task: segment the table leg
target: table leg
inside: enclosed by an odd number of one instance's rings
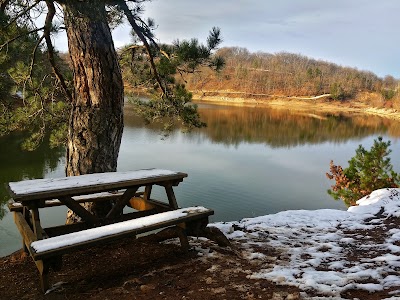
[[[113,207],[107,215],[106,218],[114,217],[119,215],[122,214],[123,209],[127,204],[130,199],[135,196],[136,193],[139,187],[134,187],[126,190],[122,196],[117,201]]]
[[[32,216],[33,230],[38,240],[41,240],[43,237],[42,230],[43,230],[41,226],[40,221],[39,211],[37,207],[35,207],[31,209],[32,213]]]
[[[178,207],[175,195],[173,190],[172,185],[166,185],[165,188],[167,195],[170,207],[174,209],[178,209]]]
[[[35,263],[39,272],[41,287],[44,294],[49,288],[49,265],[47,262],[48,261],[39,260],[37,261],[35,261]]]
[[[181,226],[176,226],[176,231],[180,240],[182,250],[185,252],[188,252],[189,248],[190,248],[188,239],[187,234],[184,228],[180,227]]]
[[[152,185],[148,185],[145,187],[144,196],[143,194],[143,199],[147,201],[148,199],[149,201],[152,189]]]
[[[32,218],[31,214],[29,210],[25,205],[23,208],[23,213],[22,211],[23,217],[28,225],[29,225],[32,230],[33,230],[32,219]],[[23,245],[22,248],[25,253],[29,253],[29,251],[25,243],[25,241],[23,241]]]

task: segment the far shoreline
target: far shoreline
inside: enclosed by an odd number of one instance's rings
[[[320,98],[312,99],[300,99],[301,97],[271,97],[270,99],[245,97],[231,97],[224,95],[206,96],[193,92],[193,99],[194,103],[210,103],[218,105],[237,106],[260,107],[268,107],[274,109],[282,109],[300,112],[315,113],[320,113],[325,114],[330,113],[337,114],[341,113],[356,114],[372,115],[390,119],[400,121],[400,111],[390,108],[380,108],[369,106],[367,104],[354,100],[349,100],[345,102],[334,100],[327,101]]]

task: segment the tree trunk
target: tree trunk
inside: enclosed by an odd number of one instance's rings
[[[92,173],[116,171],[119,151],[123,128],[123,84],[120,70],[110,30],[107,21],[104,1],[88,1],[61,1],[67,30],[68,44],[74,77],[74,92],[72,109],[69,124],[67,149],[66,176],[72,176]],[[107,206],[92,203],[87,208],[97,215],[103,216]],[[75,217],[69,213],[67,219],[67,223],[76,221]]]

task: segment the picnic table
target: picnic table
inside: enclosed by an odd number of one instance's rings
[[[214,213],[211,209],[200,207],[179,208],[173,189],[187,177],[186,173],[157,169],[150,169],[127,172],[115,172],[91,174],[71,177],[27,180],[18,182],[9,182],[8,188],[12,198],[9,203],[9,209],[14,212],[14,219],[23,240],[23,249],[31,255],[39,271],[41,286],[44,293],[49,287],[48,273],[50,267],[55,270],[61,270],[62,255],[74,251],[129,236],[134,236],[151,231],[164,228],[173,229],[180,240],[183,249],[187,250],[189,246],[187,236],[188,232],[198,231],[207,226],[208,222],[208,217]],[[81,220],[75,223],[43,228],[40,217],[40,210],[50,207],[63,205],[72,210]],[[87,202],[102,201],[111,200],[113,204],[105,217],[98,217],[87,210],[82,204]],[[153,185],[163,186],[169,203],[150,198]],[[124,213],[125,206],[134,208],[133,212]]]

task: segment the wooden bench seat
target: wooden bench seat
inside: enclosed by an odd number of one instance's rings
[[[168,211],[121,222],[83,230],[56,236],[41,240],[37,240],[35,236],[20,212],[15,212],[15,221],[27,246],[28,251],[34,260],[39,271],[41,286],[44,293],[50,288],[48,275],[50,267],[57,271],[61,269],[62,261],[62,255],[93,246],[95,246],[129,236],[136,236],[159,229],[174,229],[174,236],[179,237],[183,251],[189,250],[188,234],[192,234],[195,232],[200,232],[208,225],[208,217],[214,214],[213,210],[202,207],[191,207]]]
[[[129,235],[134,236],[154,230],[192,221],[206,218],[214,213],[213,210],[202,207],[189,207],[148,216],[140,218],[117,223],[66,234],[32,242],[30,246],[31,253],[35,260],[42,259],[70,252],[74,250],[83,248],[89,245],[96,245],[101,242],[105,242],[117,239]]]

